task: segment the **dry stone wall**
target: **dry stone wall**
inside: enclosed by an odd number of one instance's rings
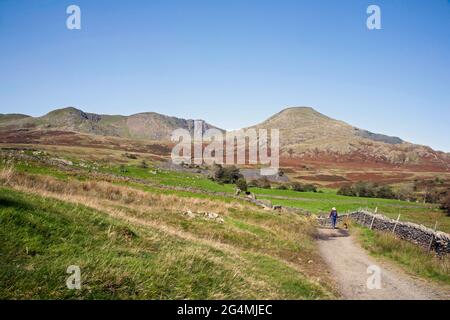
[[[424,226],[408,222],[397,221],[381,215],[365,211],[359,211],[348,214],[338,216],[338,222],[343,222],[345,219],[350,218],[360,224],[371,229],[384,231],[393,233],[400,238],[420,246],[426,249],[432,250],[441,255],[444,254],[450,254],[450,235],[443,232],[433,230]],[[319,224],[324,225],[330,225],[330,219],[322,217],[318,217]]]

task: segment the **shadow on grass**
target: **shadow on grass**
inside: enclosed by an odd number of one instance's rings
[[[25,202],[20,200],[14,199],[9,198],[2,195],[0,195],[0,209],[12,208],[24,210],[30,210],[34,208],[34,207]]]

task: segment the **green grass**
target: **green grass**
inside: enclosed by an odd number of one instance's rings
[[[188,174],[166,171],[158,172],[158,176],[152,175],[153,169],[143,169],[136,166],[127,167],[128,172],[122,174],[118,167],[113,170],[108,170],[104,168],[100,171],[107,173],[113,173],[120,176],[124,176],[142,179],[157,184],[169,186],[191,187],[198,190],[229,193],[231,196],[234,189],[234,185],[220,185],[200,175],[186,173]],[[90,171],[86,170],[81,170],[74,172],[64,171],[56,167],[46,165],[36,162],[25,162],[21,161],[14,164],[14,169],[19,172],[48,176],[63,180],[75,179],[81,181],[85,181],[90,180]],[[166,189],[134,182],[115,182],[115,184],[126,186],[153,193],[171,194],[183,197],[218,200],[229,203],[237,200],[230,197],[196,192],[184,190],[174,190]],[[171,178],[166,180],[159,178],[162,176],[168,176]],[[0,169],[6,167],[4,163],[0,162]]]
[[[362,245],[366,249],[374,256],[385,258],[398,264],[411,273],[426,278],[448,284],[450,284],[450,261],[449,257],[438,258],[434,253],[431,253],[415,245],[400,239],[391,234],[377,231],[370,230],[365,227],[352,227],[353,234],[356,234]]]
[[[288,190],[250,188],[251,192],[255,193],[259,199],[271,200],[272,204],[300,208],[315,213],[328,213],[332,207],[336,207],[340,213],[366,208],[373,211],[377,208],[378,212],[395,219],[401,214],[401,220],[408,221],[424,225],[433,229],[437,221],[438,230],[450,233],[450,218],[435,205],[402,201],[398,200],[342,196],[336,194],[336,190],[330,189],[322,189],[318,192],[299,192]],[[156,184],[189,188],[212,192],[221,192],[233,195],[235,186],[231,184],[219,184],[200,174],[163,170],[156,168],[141,168],[137,165],[126,165],[126,172],[121,172],[120,166],[100,167],[100,171],[128,177],[142,179]],[[19,162],[15,166],[18,171],[36,174],[49,175],[61,179],[66,179],[70,176],[82,180],[89,180],[89,171],[83,170],[76,174],[69,174],[55,167],[48,166],[38,163],[30,163]],[[210,198],[229,202],[233,199],[220,196],[197,193],[186,191],[161,189],[137,183],[128,182],[124,184],[149,192],[173,194],[185,197],[202,198]]]
[[[270,200],[274,205],[278,205],[301,208],[316,213],[328,213],[332,207],[337,207],[340,212],[348,212],[357,210],[361,208],[366,208],[373,211],[377,208],[378,212],[395,219],[400,213],[403,221],[409,221],[421,224],[431,228],[438,222],[438,229],[445,232],[450,232],[450,219],[439,209],[437,205],[418,203],[389,199],[385,199],[341,196],[336,194],[336,190],[330,189],[324,189],[317,193],[311,192],[298,192],[291,190],[265,189],[256,188],[250,188],[250,191],[256,194],[259,199],[263,199]],[[171,186],[190,187],[204,191],[221,192],[233,194],[235,186],[230,184],[222,185],[210,180],[199,174],[153,169],[143,169],[136,166],[127,166],[127,172],[121,174],[118,166],[111,169],[114,173],[132,177],[144,179],[165,185]],[[287,199],[279,199],[275,197],[283,197]]]
[[[131,165],[127,165],[125,173],[121,171],[120,166],[105,167],[101,168],[101,171],[123,176],[142,179],[169,186],[188,187],[206,191],[217,192],[233,193],[235,189],[235,186],[231,184],[219,184],[211,180],[200,174],[185,172],[181,172],[166,170],[155,168],[140,168],[139,166]]]
[[[319,285],[308,280],[305,276],[274,257],[268,257],[266,252],[249,251],[244,255],[220,250],[202,243],[179,238],[155,229],[135,224],[131,225],[84,206],[19,192],[6,188],[0,188],[0,243],[0,298],[5,299],[205,299],[262,299],[266,298],[289,299],[314,299],[330,297],[330,293]],[[267,219],[258,215],[254,218],[250,216],[239,223],[238,229],[246,229],[262,239],[253,242],[249,247],[257,248],[270,238],[261,227],[246,225],[249,220],[278,225],[286,223],[275,216]],[[81,267],[82,290],[68,290],[65,284],[67,277],[66,270],[69,265],[77,265]],[[192,221],[188,229],[208,230],[205,221]],[[240,238],[231,225],[225,228],[232,245],[234,236]],[[243,213],[236,213],[232,219],[239,219]],[[172,221],[180,227],[183,221]],[[245,241],[239,243],[243,247],[247,246]],[[224,228],[221,224],[215,228]]]
[[[14,165],[15,170],[32,174],[48,175],[59,179],[67,179],[68,177],[67,173],[64,172],[54,167],[42,165],[32,162],[34,163],[28,162],[19,162]],[[0,168],[4,167],[0,164]]]
[[[267,256],[260,256],[251,254],[247,254],[246,257],[251,261],[255,268],[255,272],[266,275],[269,282],[270,281],[274,289],[280,292],[287,292],[291,294],[295,294],[301,292],[305,299],[314,299],[322,294],[319,288],[311,283],[308,283],[304,277],[303,277],[297,272],[276,260]]]
[[[255,193],[259,199],[271,200],[272,204],[300,208],[315,213],[328,213],[332,207],[336,207],[339,212],[348,212],[357,210],[361,208],[366,208],[373,211],[377,208],[378,212],[395,219],[401,214],[401,220],[422,224],[432,229],[437,221],[439,230],[450,233],[450,218],[435,205],[402,201],[398,200],[342,196],[336,194],[336,190],[330,189],[324,189],[319,192],[299,192],[288,190],[250,188],[251,192]],[[164,170],[153,167],[147,168],[141,168],[135,164],[125,165],[126,171],[122,172],[119,166],[100,166],[99,171],[106,173],[112,173],[116,175],[142,179],[156,184],[189,188],[212,192],[222,192],[232,195],[236,186],[229,184],[219,184],[207,178],[201,174]],[[76,175],[65,172],[57,168],[33,162],[19,162],[15,164],[16,170],[34,174],[49,175],[61,179],[66,179],[71,176],[81,180],[89,179],[89,170],[81,170]],[[196,193],[187,191],[159,189],[141,184],[127,182],[128,185],[145,191],[169,193],[187,197],[220,199],[226,201],[232,201],[225,197]]]

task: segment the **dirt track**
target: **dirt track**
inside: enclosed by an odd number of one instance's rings
[[[355,242],[346,230],[336,229],[319,229],[319,250],[324,259],[329,266],[333,276],[336,280],[339,289],[344,299],[381,299],[394,300],[401,299],[414,300],[421,299],[425,300],[434,299],[450,299],[450,288],[445,288],[411,276],[396,267],[390,265],[386,262],[380,262],[371,257],[359,246]],[[368,289],[366,283],[371,274],[367,272],[367,268],[372,265],[377,265],[381,270],[381,289]]]

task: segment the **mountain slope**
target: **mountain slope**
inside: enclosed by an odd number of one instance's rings
[[[16,129],[21,128],[55,130],[71,131],[98,135],[137,139],[144,139],[162,141],[166,141],[170,139],[170,135],[175,129],[182,128],[189,130],[192,133],[194,129],[194,120],[189,120],[172,117],[152,112],[135,114],[130,116],[114,115],[102,115],[91,113],[87,113],[73,107],[69,107],[52,111],[41,117],[14,117],[11,115],[3,115],[0,119],[0,129]],[[203,121],[203,130],[215,127]]]
[[[1,123],[5,123],[19,120],[30,117],[28,115],[18,114],[0,114],[0,125]]]
[[[303,158],[314,159],[325,159],[335,161],[377,162],[399,164],[430,164],[450,168],[450,158],[448,154],[434,150],[428,147],[406,142],[399,138],[370,132],[350,125],[342,121],[336,120],[326,116],[309,107],[294,107],[285,109],[261,123],[249,128],[279,129],[281,150],[284,155],[291,155]]]

